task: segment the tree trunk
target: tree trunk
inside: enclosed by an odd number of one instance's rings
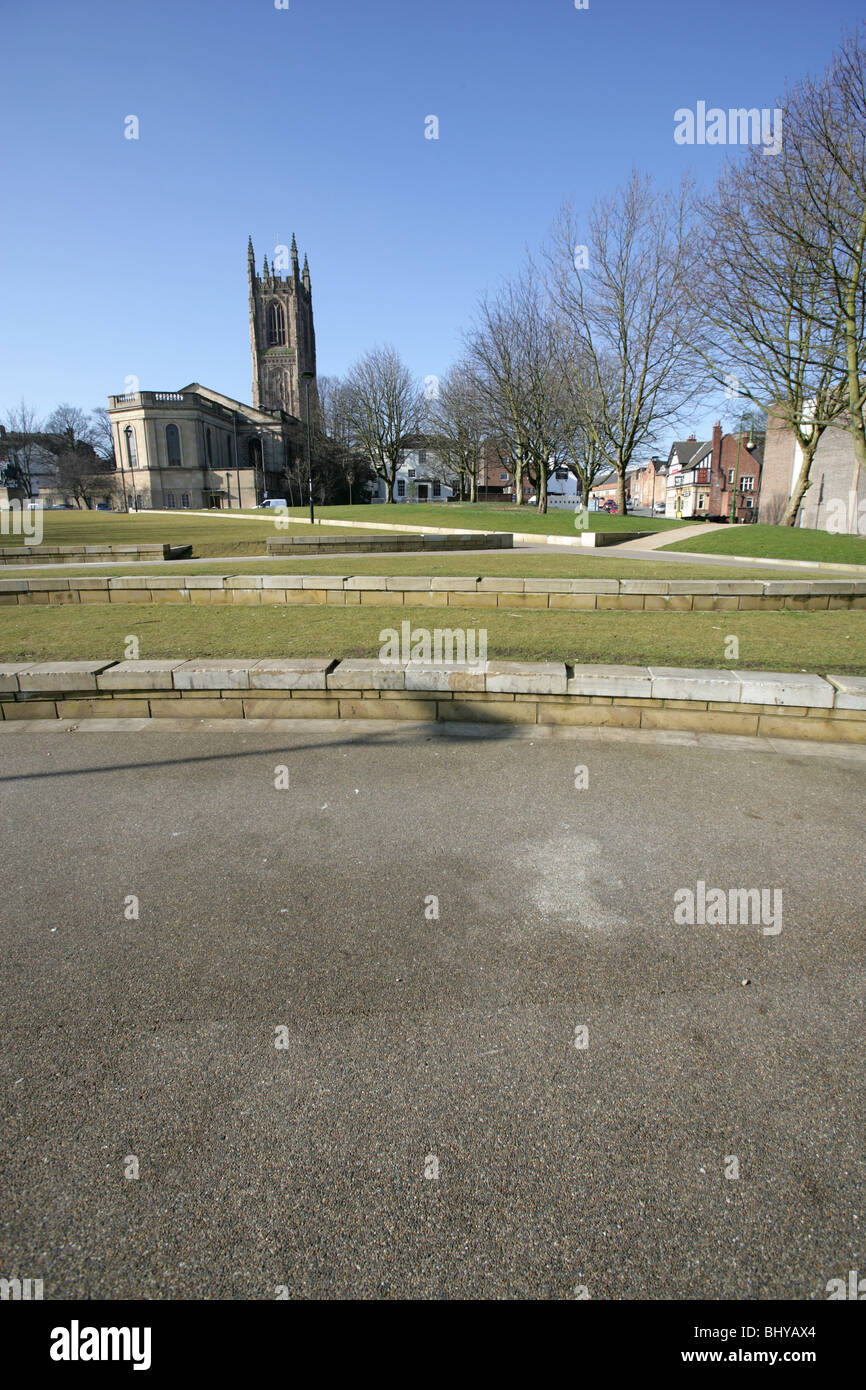
[[[625,478],[625,468],[622,466],[618,466],[617,471],[618,475],[617,482],[617,511],[619,515],[626,515]]]
[[[803,450],[803,458],[796,482],[781,523],[783,525],[794,527],[803,496],[811,485],[810,472],[816,446],[808,451]]]
[[[477,492],[477,472],[473,469],[470,480],[470,495],[469,499],[472,504],[476,503],[478,499]]]
[[[519,445],[515,453],[514,466],[514,501],[517,506],[522,506],[524,502],[523,493],[524,459],[523,458],[522,449]]]

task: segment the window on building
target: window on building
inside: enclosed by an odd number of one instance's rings
[[[433,496],[438,497],[441,493],[441,484],[437,481],[433,481],[432,490]]]
[[[213,461],[212,433],[210,428],[206,428],[206,449],[207,463],[209,467],[212,467]]]
[[[744,492],[752,492],[754,487],[754,476],[744,476],[741,480],[741,487]]]
[[[733,468],[728,471],[728,485],[732,487],[734,480],[734,475],[735,471]]]
[[[173,424],[168,424],[165,431],[167,459],[169,466],[180,466],[182,461],[181,457],[180,436],[177,425]]]
[[[232,436],[226,433],[225,440],[225,450],[227,466],[232,467],[232,460],[233,456],[232,451]]]
[[[426,450],[419,450],[417,456],[417,462],[419,467],[423,469],[426,465]]]
[[[416,470],[413,468],[409,468],[407,471],[407,476],[410,478],[415,478],[416,474]]]
[[[181,499],[181,504],[182,508],[189,508],[190,504],[190,495],[187,493],[183,493]]]
[[[397,494],[400,498],[405,496],[406,487],[405,480],[401,479],[397,479]]]
[[[751,509],[753,504],[753,500],[751,496],[747,496],[745,499],[745,505],[747,509]]]
[[[174,493],[168,492],[165,496],[165,501],[167,509],[176,509],[176,498]]]
[[[568,469],[557,469],[555,472],[555,478],[559,481],[563,481],[567,480],[568,476]]]
[[[508,478],[508,475],[506,471],[500,471],[499,478],[501,482],[506,482]]]
[[[137,453],[135,435],[133,428],[129,425],[125,430],[125,435],[128,467],[135,469],[137,465]]]
[[[262,446],[260,437],[254,436],[248,442],[248,466],[254,469],[261,469],[262,465]]]
[[[285,329],[285,317],[283,307],[279,302],[273,302],[268,306],[267,317],[267,338],[269,346],[277,346],[284,345],[286,340]]]

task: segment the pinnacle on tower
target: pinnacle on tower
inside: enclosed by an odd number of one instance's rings
[[[299,274],[299,267],[298,250],[294,233],[293,232],[291,246],[291,257],[293,278],[297,279]]]
[[[269,273],[268,262],[265,254],[263,265],[263,279],[269,279]]]
[[[251,281],[255,278],[255,266],[253,244],[252,244],[251,235],[248,239],[248,274]]]
[[[302,277],[305,290],[309,293],[311,288],[310,278],[310,274],[307,255],[305,255]]]

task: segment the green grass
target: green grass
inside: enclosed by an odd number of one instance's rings
[[[43,512],[43,545],[128,544],[161,542],[176,545],[192,545],[194,556],[263,554],[268,536],[311,535],[310,525],[290,524],[289,528],[276,528],[275,517],[243,513],[200,516],[182,512],[170,516],[145,512],[127,514],[81,510]],[[0,534],[0,547],[27,544],[25,537]],[[358,534],[351,531],[346,532],[326,527],[325,534]]]
[[[458,529],[473,529],[528,532],[553,535],[575,535],[574,512],[570,509],[555,509],[542,516],[534,506],[517,506],[498,503],[481,504],[459,503],[437,505],[398,503],[391,505],[384,504],[325,507],[316,509],[316,516],[335,521],[364,521],[378,524],[447,527]],[[611,515],[602,512],[588,514],[589,529],[597,531],[660,531],[677,528],[694,523],[667,518]],[[304,508],[289,509],[290,516],[304,516]]]
[[[852,535],[840,535],[812,529],[754,524],[753,525],[719,526],[711,533],[665,545],[663,549],[715,555],[738,555],[758,558],[789,559],[819,563],[840,563],[866,566],[866,538]]]
[[[61,578],[81,576],[220,574],[315,574],[342,575],[365,574],[388,575],[507,576],[549,578],[722,579],[741,578],[750,580],[785,578],[784,570],[696,562],[692,564],[656,561],[577,550],[568,554],[538,554],[508,551],[473,554],[385,554],[380,556],[348,557],[340,555],[271,559],[256,557],[225,562],[214,560],[191,565],[189,560],[141,564],[137,562],[123,567],[104,565],[64,565],[56,568],[0,566],[0,578]],[[803,571],[792,571],[795,577],[803,578]]]
[[[380,633],[405,621],[422,628],[447,627],[487,629],[489,657],[528,660],[556,659],[577,662],[656,664],[693,667],[731,667],[866,674],[866,615],[865,611],[693,613],[597,612],[580,613],[475,609],[296,607],[197,607],[89,605],[85,607],[26,607],[0,609],[0,660],[59,659],[122,659],[128,635],[139,638],[141,658],[210,656],[261,657],[270,656],[377,657],[381,644]],[[736,664],[724,658],[729,633],[739,638],[740,658]]]

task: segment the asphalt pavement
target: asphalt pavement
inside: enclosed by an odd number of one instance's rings
[[[282,732],[18,732],[1,740],[3,1005],[0,1275],[44,1279],[44,1298],[363,1298],[826,1299],[826,1281],[866,1267],[863,1050],[866,905],[863,846],[866,763],[863,758],[653,741],[512,738],[494,728],[477,737],[417,726],[347,729],[338,726]],[[698,886],[781,891],[781,928],[677,922],[675,903]]]

